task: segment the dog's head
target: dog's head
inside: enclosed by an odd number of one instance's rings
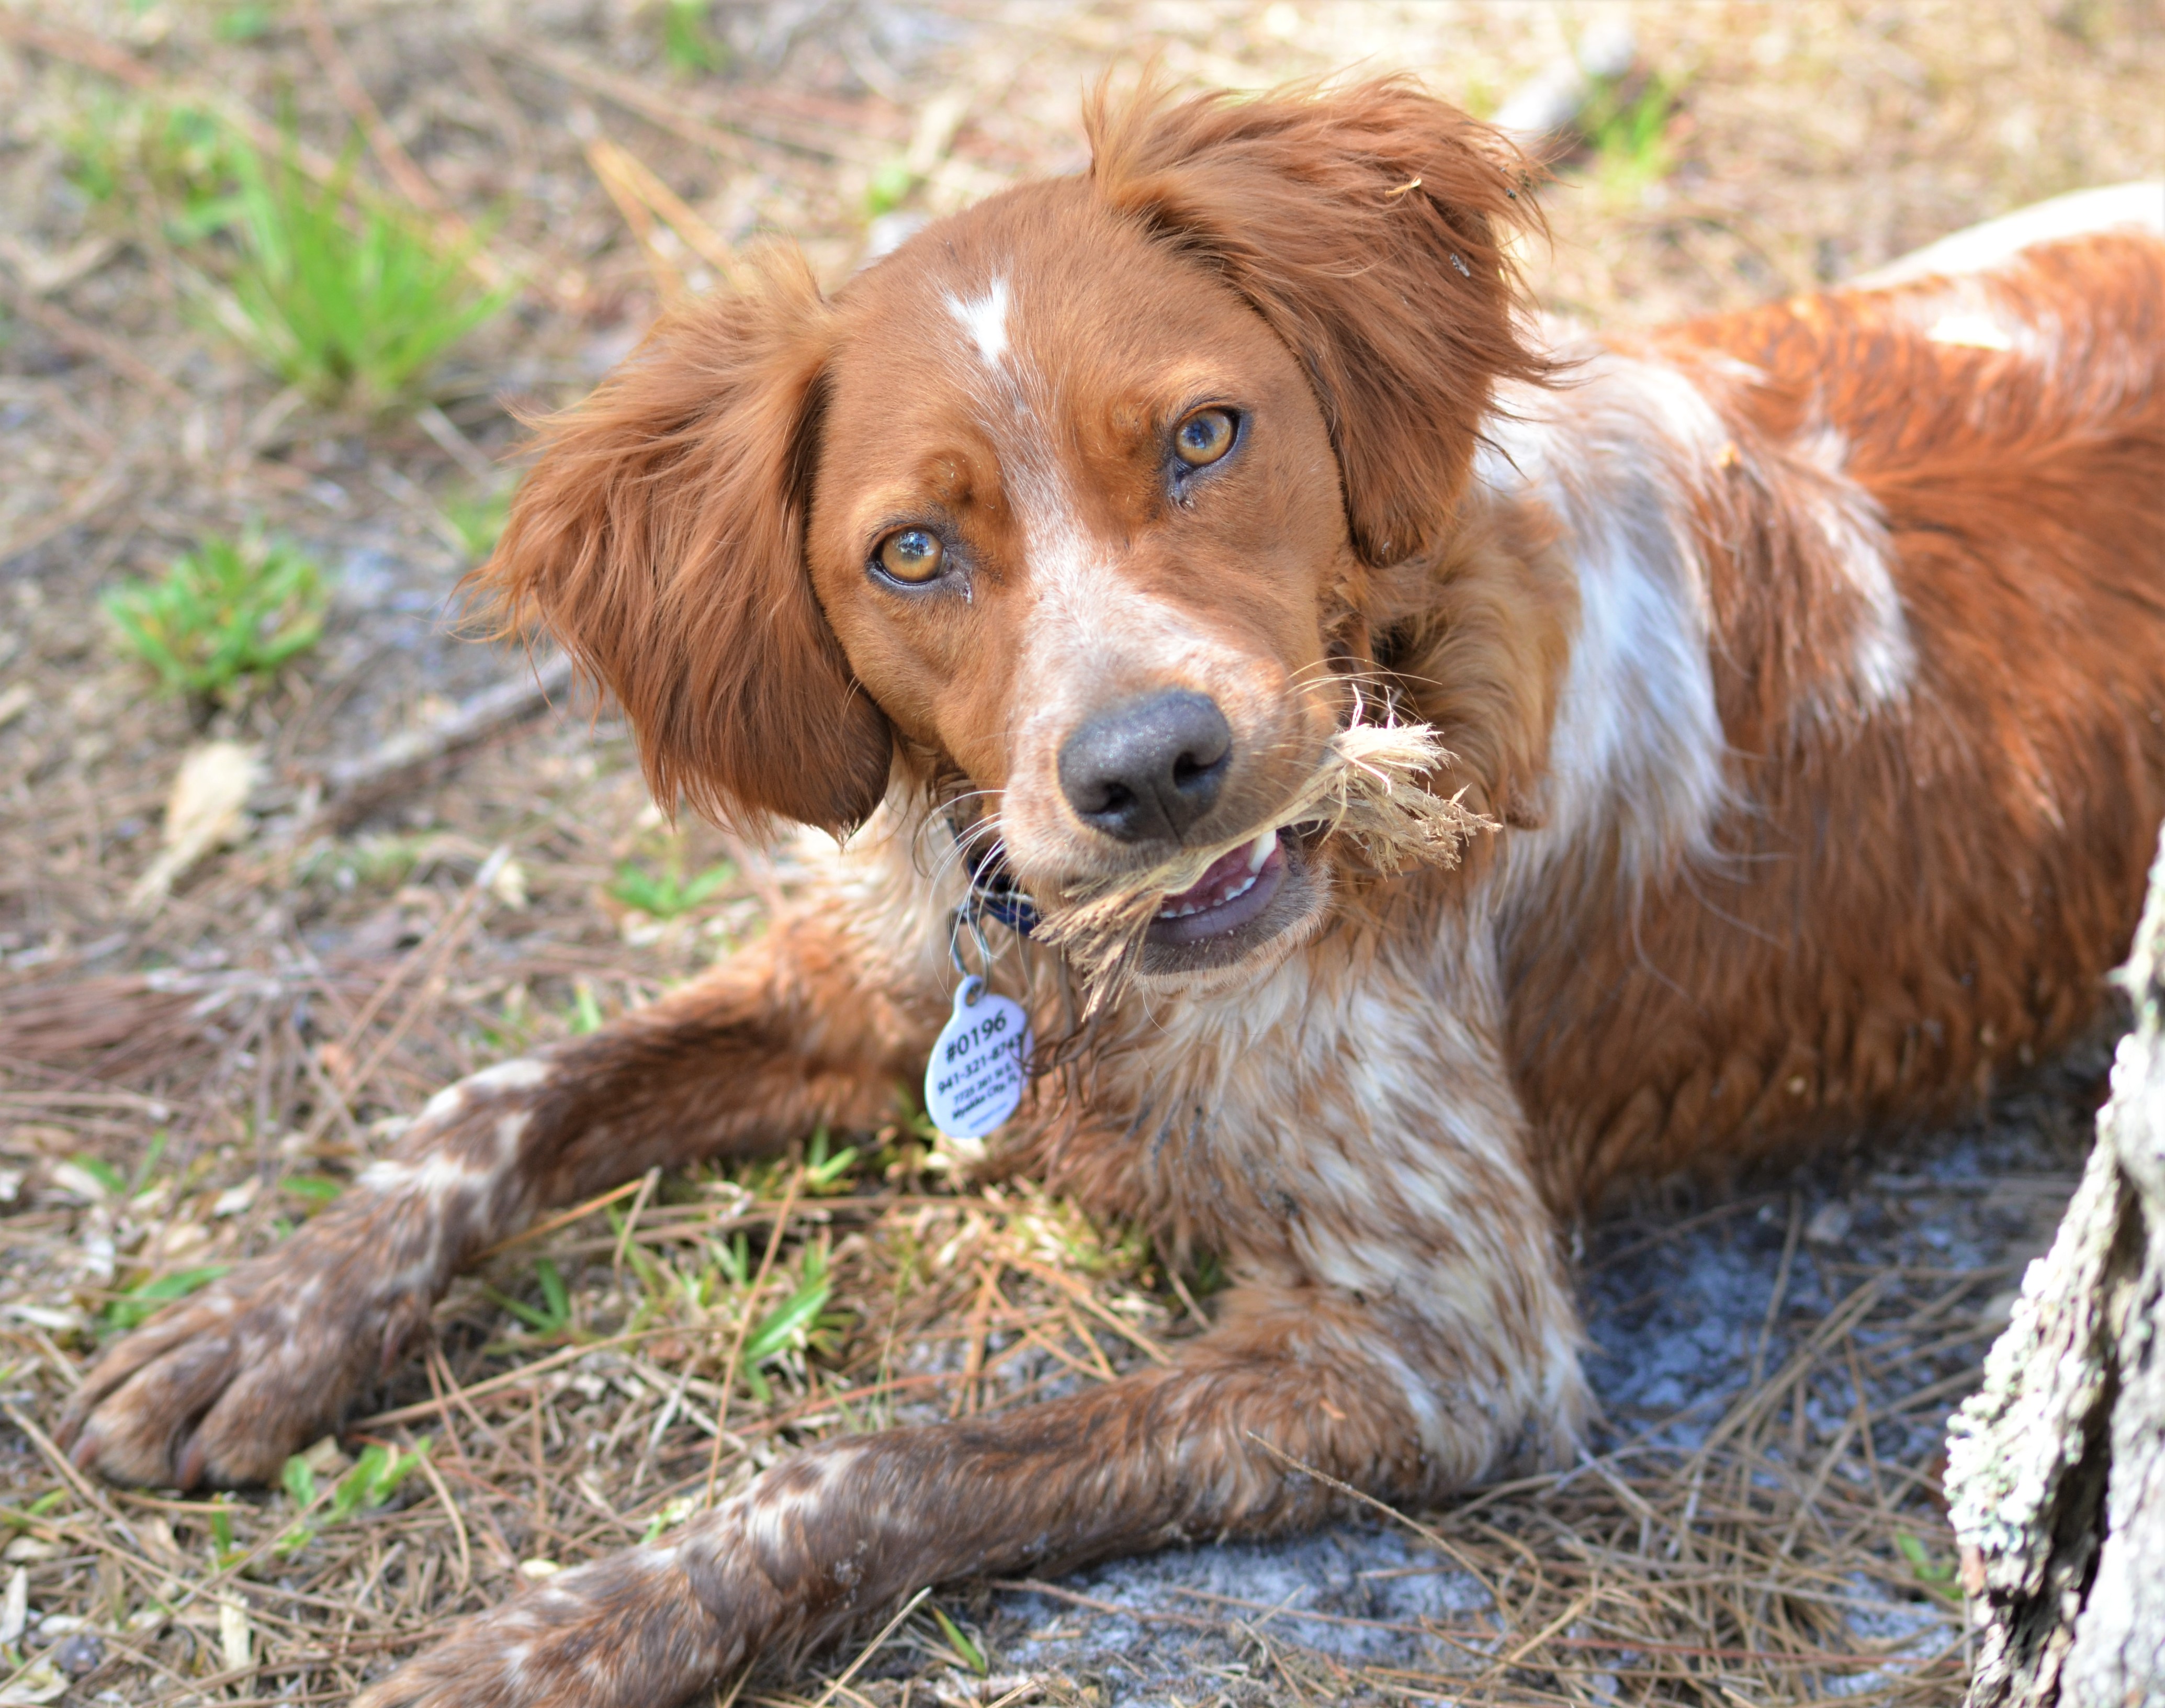
[[[1140,970],[1170,974],[1231,965],[1310,924],[1325,904],[1327,862],[1279,821],[1323,760],[1366,675],[1379,572],[1430,551],[1451,521],[1495,381],[1539,367],[1520,340],[1499,225],[1520,217],[1515,162],[1487,131],[1400,80],[1317,93],[1094,104],[1090,174],[1017,188],[931,226],[826,301],[797,261],[771,259],[757,290],[705,300],[669,317],[587,403],[550,424],[483,586],[514,611],[538,617],[625,705],[657,793],[741,822],[776,815],[842,830],[864,820],[897,783],[946,798],[1027,891],[1053,898],[1106,885],[1193,850],[1225,851],[1149,924]]]

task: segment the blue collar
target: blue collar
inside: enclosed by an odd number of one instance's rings
[[[965,843],[951,815],[949,820],[951,833],[955,835],[970,873],[970,891],[966,904],[981,915],[989,915],[1020,938],[1029,939],[1039,924],[1040,916],[1029,896],[1014,883],[1003,862],[994,862],[979,854]]]

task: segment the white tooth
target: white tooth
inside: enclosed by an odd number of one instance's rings
[[[1247,874],[1236,888],[1214,900],[1183,902],[1172,898],[1162,904],[1156,917],[1167,920],[1177,919],[1222,906],[1246,894],[1255,885],[1261,870],[1277,846],[1277,834],[1275,830],[1261,833],[1247,848]]]

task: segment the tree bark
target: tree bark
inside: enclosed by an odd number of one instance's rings
[[[2095,1147],[2049,1254],[2030,1265],[2010,1324],[1987,1357],[1984,1384],[1951,1422],[1946,1487],[1978,1644],[1968,1708],[2127,1708],[2165,1703],[2165,845],[2161,846],[2130,958],[2116,978],[2133,1004],[2133,1028],[2119,1045]]]

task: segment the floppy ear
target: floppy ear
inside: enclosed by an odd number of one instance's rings
[[[751,829],[780,816],[843,832],[863,821],[886,793],[892,744],[888,722],[856,680],[816,599],[804,561],[803,537],[829,313],[800,257],[771,257],[745,294],[708,298],[672,312],[585,402],[541,424],[539,461],[521,485],[496,553],[471,579],[507,628],[539,624],[621,702],[636,735],[649,783],[665,807],[682,793],[698,810]]]
[[[1515,273],[1497,237],[1499,225],[1538,225],[1539,215],[1520,193],[1525,163],[1498,133],[1422,92],[1409,78],[1394,77],[1322,90],[1309,87],[1251,100],[1220,93],[1171,105],[1164,90],[1149,87],[1117,106],[1100,85],[1088,116],[1096,193],[1111,208],[1142,222],[1156,238],[1213,269],[1248,301],[1306,366],[1338,453],[1353,545],[1367,563],[1381,567],[1421,552],[1441,533],[1462,485],[1497,379],[1544,377],[1548,365],[1522,336]]]

